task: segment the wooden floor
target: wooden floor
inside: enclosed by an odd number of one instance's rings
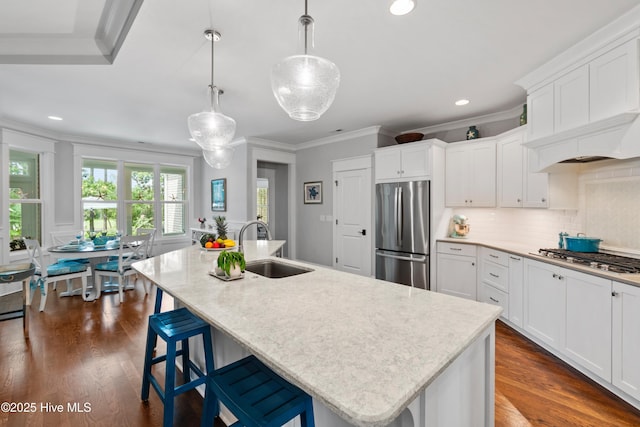
[[[25,340],[22,335],[22,318],[0,322],[0,402],[10,402],[18,412],[0,412],[0,426],[161,426],[163,405],[153,390],[148,404],[140,401],[141,376],[148,315],[153,311],[154,294],[147,296],[139,285],[137,290],[125,292],[125,304],[118,304],[117,294],[105,295],[97,302],[85,303],[80,297],[60,298],[51,291],[44,314],[38,312],[39,295],[35,295],[31,313],[30,340]],[[496,344],[496,426],[640,426],[640,412],[623,402],[502,324],[498,321]],[[175,426],[197,426],[200,422],[202,399],[196,391],[190,391],[176,399]],[[163,301],[163,309],[172,309],[173,301],[167,296]],[[75,405],[84,412],[73,411]],[[34,412],[24,413],[32,408],[35,404]]]

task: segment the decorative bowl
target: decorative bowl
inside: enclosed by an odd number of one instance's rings
[[[424,136],[424,134],[420,133],[407,133],[396,136],[395,139],[398,144],[408,143],[422,140]]]

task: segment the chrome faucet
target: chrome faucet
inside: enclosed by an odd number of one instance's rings
[[[253,224],[260,225],[264,227],[267,233],[267,240],[272,240],[272,236],[270,231],[266,223],[262,221],[258,220],[252,220],[243,225],[239,233],[238,242],[238,250],[239,252],[243,252],[243,245],[244,233],[247,227]]]

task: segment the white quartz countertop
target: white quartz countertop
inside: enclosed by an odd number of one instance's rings
[[[208,275],[217,253],[203,251],[194,246],[135,263],[133,267],[196,314],[236,340],[282,376],[303,389],[350,423],[361,426],[384,426],[392,421],[467,347],[485,330],[493,325],[502,310],[498,307],[308,264],[274,258],[279,261],[312,268],[312,272],[281,279],[269,279],[246,271],[244,279],[226,282]],[[254,258],[247,249],[247,260]]]
[[[640,288],[640,274],[628,273],[618,273],[591,268],[583,265],[566,263],[566,261],[549,258],[538,254],[538,248],[534,248],[523,244],[505,241],[496,241],[450,238],[443,238],[436,240],[440,242],[446,242],[477,245],[499,250],[543,262],[559,266],[577,271],[635,286]]]

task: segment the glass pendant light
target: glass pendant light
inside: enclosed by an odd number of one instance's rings
[[[410,13],[415,7],[415,0],[394,0],[390,7],[390,13],[394,15],[404,15]]]
[[[307,0],[305,0],[305,14],[299,18],[299,32],[300,40],[304,45],[303,54],[290,56],[284,59],[273,67],[271,75],[272,90],[279,104],[289,115],[293,119],[301,121],[310,121],[318,119],[332,104],[340,81],[340,73],[338,67],[332,62],[324,58],[308,54],[310,44],[313,49],[314,22],[313,18],[307,14]]]
[[[204,34],[207,39],[211,41],[211,83],[209,86],[210,106],[210,110],[190,115],[188,119],[188,126],[191,136],[200,146],[204,150],[212,150],[217,147],[225,146],[233,139],[236,128],[236,121],[220,112],[219,101],[219,96],[224,92],[214,85],[214,43],[221,38],[220,33],[214,30],[206,30]]]
[[[233,155],[234,151],[234,147],[228,145],[226,146],[221,146],[215,147],[210,150],[204,149],[203,154],[205,161],[212,167],[218,169],[223,169],[227,167],[231,162]]]

